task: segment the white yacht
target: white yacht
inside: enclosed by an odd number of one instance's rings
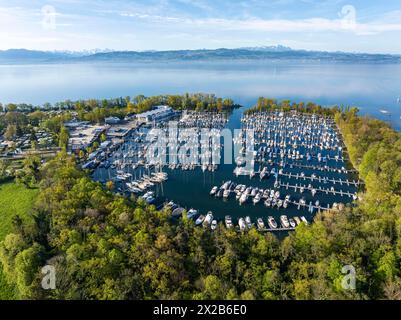
[[[231,191],[229,189],[225,189],[227,190],[224,190],[223,197],[227,199],[228,198],[229,198]]]
[[[265,229],[265,225],[262,218],[258,218],[257,221],[258,228],[259,230],[263,230]]]
[[[187,213],[187,218],[190,219],[194,218],[198,213],[197,210],[191,208]]]
[[[205,217],[204,215],[200,215],[195,222],[195,225],[200,225],[204,222],[205,218]]]
[[[278,227],[277,223],[273,217],[271,216],[269,216],[268,219],[268,224],[271,229],[276,229]]]
[[[258,195],[257,193],[253,200],[253,202],[255,205],[260,202],[261,198],[261,196],[259,192]]]
[[[226,217],[225,215],[225,224],[227,229],[229,229],[233,227],[232,219],[231,216],[227,215]]]
[[[218,188],[219,187],[215,186],[211,189],[210,194],[211,195],[215,195],[218,190]]]
[[[215,230],[216,229],[218,224],[217,225],[217,220],[213,220],[211,224],[211,230]]]
[[[301,223],[301,219],[300,221],[299,217],[296,216],[293,218],[297,224],[298,225],[302,224]]]
[[[281,215],[280,218],[281,223],[284,228],[289,228],[290,226],[288,219],[286,215]]]
[[[303,216],[301,216],[301,221],[304,222],[307,226],[309,224],[305,217]]]
[[[245,220],[241,217],[238,222],[239,227],[241,231],[245,230],[246,229],[246,225]]]
[[[212,223],[213,219],[213,214],[209,211],[206,216],[203,222],[203,226],[206,227],[207,227]]]
[[[243,193],[240,198],[239,201],[240,205],[241,205],[247,202],[248,200],[248,195],[245,193]]]
[[[248,228],[249,229],[251,229],[252,225],[251,218],[248,216],[246,216],[245,221]]]

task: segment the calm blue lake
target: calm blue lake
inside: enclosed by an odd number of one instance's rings
[[[178,94],[188,92],[208,92],[221,96],[234,98],[236,102],[248,106],[253,105],[259,96],[265,96],[281,99],[290,99],[296,101],[312,101],[325,105],[358,105],[362,113],[389,120],[396,129],[401,129],[401,104],[396,101],[401,95],[401,65],[381,64],[353,64],[269,61],[255,62],[248,61],[203,63],[199,62],[122,64],[118,63],[90,64],[4,65],[0,66],[0,101],[4,103],[11,102],[23,102],[37,104],[68,99],[95,98],[110,98],[119,96],[138,95]],[[388,110],[390,114],[381,113],[380,110]]]

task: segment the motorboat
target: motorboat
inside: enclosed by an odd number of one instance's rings
[[[276,221],[275,220],[272,216],[269,216],[268,219],[268,224],[271,229],[277,229],[278,226]]]
[[[223,196],[223,197],[227,199],[228,197],[229,199],[229,197],[231,193],[232,192],[228,189],[226,189],[225,191],[224,189]]]
[[[203,215],[201,215],[196,219],[195,224],[196,225],[200,225],[204,222],[205,218],[205,216]]]
[[[197,210],[191,208],[187,213],[187,218],[190,219],[194,218],[198,213]]]
[[[251,218],[248,216],[246,216],[245,220],[246,226],[247,224],[248,229],[251,229],[252,225]]]
[[[300,221],[299,217],[296,216],[293,218],[294,220],[297,224],[298,225],[302,224],[301,223],[301,219]]]
[[[284,228],[289,228],[290,226],[288,219],[286,215],[281,215],[280,218],[281,223]]]
[[[241,231],[245,230],[246,229],[246,225],[245,220],[241,217],[238,222],[239,227]]]
[[[221,198],[223,196],[224,192],[224,190],[223,189],[219,189],[215,195],[216,197]]]
[[[253,197],[255,197],[256,196],[258,192],[258,188],[254,188],[253,190],[252,188],[251,195]]]
[[[240,205],[241,205],[247,202],[248,200],[248,195],[245,193],[243,193],[240,198],[239,201]]]
[[[212,194],[212,196],[216,194],[218,190],[218,188],[219,187],[215,186],[211,189],[210,194],[211,196]]]
[[[225,215],[225,224],[227,229],[229,229],[233,227],[232,219],[231,216],[227,215],[226,217]]]
[[[215,230],[216,229],[218,224],[217,225],[217,220],[213,220],[211,224],[211,230]]]
[[[265,225],[262,218],[258,218],[257,221],[258,229],[261,230],[265,229]]]
[[[209,211],[206,216],[203,222],[203,226],[206,227],[207,227],[212,223],[213,219],[213,214]]]
[[[301,221],[307,225],[309,224],[305,217],[303,216],[301,216]]]
[[[261,196],[259,192],[258,195],[257,193],[253,200],[253,203],[256,204],[260,202],[261,198]]]

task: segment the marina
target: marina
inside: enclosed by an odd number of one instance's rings
[[[245,107],[228,114],[187,112],[174,119],[150,123],[132,130],[113,151],[105,150],[102,157],[93,171],[93,178],[103,183],[113,181],[116,191],[129,196],[133,194],[160,209],[166,207],[171,208],[172,218],[180,218],[185,211],[188,218],[193,219],[196,225],[215,230],[219,222],[226,227],[241,231],[254,227],[260,231],[277,232],[285,232],[293,230],[301,223],[310,223],[318,212],[325,210],[336,210],[358,199],[358,189],[364,186],[355,169],[350,166],[346,150],[333,120],[322,116],[280,112],[268,113],[247,113]],[[166,162],[160,160],[148,161],[147,154],[155,142],[172,142],[169,133],[171,126],[178,129],[188,129],[195,133],[189,142],[193,145],[200,139],[202,130],[209,129],[212,137],[220,137],[220,130],[225,129],[233,130],[238,129],[242,133],[232,139],[233,146],[237,145],[240,154],[234,154],[232,164],[222,164],[224,146],[210,144],[210,151],[204,152],[199,148],[195,156],[188,161],[170,161],[180,156],[176,149],[168,148],[161,153]],[[244,132],[249,129],[253,129],[255,146],[252,151],[254,156],[253,169],[248,170],[242,160],[247,150]],[[179,140],[178,149],[186,143]]]

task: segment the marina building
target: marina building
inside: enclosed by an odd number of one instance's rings
[[[159,106],[157,106],[152,110],[139,114],[136,117],[139,122],[148,123],[163,121],[168,120],[174,116],[175,114],[171,107],[163,105]]]
[[[77,151],[85,149],[90,146],[99,138],[102,133],[106,132],[109,126],[99,125],[90,125],[85,123],[81,123],[80,125],[69,126],[70,139],[69,140],[68,149],[73,152],[77,152]]]
[[[105,123],[110,125],[117,124],[118,124],[122,121],[117,117],[109,117],[105,118]]]

